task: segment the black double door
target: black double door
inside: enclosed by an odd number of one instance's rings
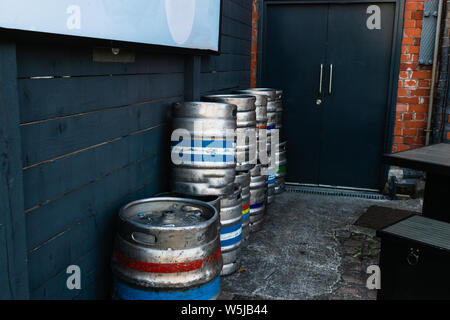
[[[391,64],[391,55],[395,10],[395,3],[321,4],[277,4],[271,1],[265,12],[261,85],[265,87],[275,87],[284,89],[283,137],[287,140],[288,172],[287,181],[307,184],[379,189],[383,179],[381,157],[384,149]]]

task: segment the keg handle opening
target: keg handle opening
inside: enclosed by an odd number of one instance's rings
[[[152,246],[156,244],[157,243],[157,239],[156,236],[150,234],[146,234],[141,232],[133,232],[131,236],[134,241],[138,243],[143,245]]]

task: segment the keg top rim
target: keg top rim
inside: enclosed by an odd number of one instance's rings
[[[276,100],[277,98],[276,90],[275,89],[267,88],[247,88],[249,89],[237,90],[235,92],[248,94],[255,95],[259,95],[264,96],[266,97],[268,102]]]
[[[184,102],[178,102],[174,103],[175,106],[180,105],[194,105],[192,106],[199,105],[208,105],[230,107],[235,107],[235,105],[230,103],[222,102],[204,101],[186,101]]]
[[[201,97],[206,99],[211,98],[219,98],[232,99],[239,98],[244,99],[248,99],[256,101],[256,97],[254,95],[242,93],[232,93],[228,94],[217,94],[205,95]],[[213,102],[211,101],[206,101],[209,102]]]
[[[192,199],[176,197],[153,197],[139,200],[129,203],[121,208],[119,214],[120,218],[126,222],[141,228],[145,228],[163,230],[181,230],[206,228],[217,220],[219,214],[216,208],[210,204],[203,201]],[[150,206],[144,210],[138,210],[139,206],[143,207],[146,205]],[[152,205],[155,207],[152,211]],[[178,204],[180,206],[173,207]]]

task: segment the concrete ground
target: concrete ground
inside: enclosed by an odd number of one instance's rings
[[[221,299],[276,299],[291,300],[314,299],[376,299],[376,291],[365,288],[367,278],[366,269],[369,265],[378,264],[380,242],[375,236],[375,230],[353,226],[353,224],[371,205],[376,205],[421,212],[421,200],[370,200],[355,198],[317,195],[291,192],[283,192],[271,205],[266,216],[264,229],[256,233],[252,233],[248,247],[243,250],[241,268],[237,273],[223,278]]]

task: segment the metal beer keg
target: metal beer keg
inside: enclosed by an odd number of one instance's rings
[[[211,205],[201,201],[179,198],[164,197],[146,199],[133,202],[125,206],[119,211],[118,228],[112,260],[112,270],[114,275],[113,294],[114,298],[128,300],[167,300],[216,299],[220,292],[220,273],[222,269],[222,259],[220,245],[220,223],[218,211]]]

